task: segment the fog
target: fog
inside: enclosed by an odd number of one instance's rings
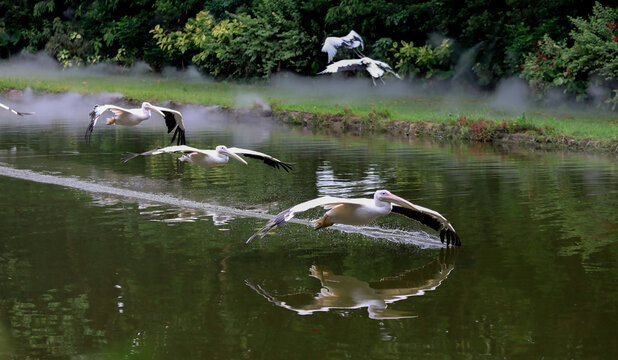
[[[279,98],[318,96],[327,104],[364,104],[369,96],[374,99],[408,99],[432,97],[439,100],[441,110],[457,112],[464,102],[472,100],[480,107],[497,110],[516,115],[542,107],[559,107],[580,108],[584,105],[576,105],[572,97],[565,95],[561,89],[550,90],[542,104],[538,102],[527,83],[518,77],[503,79],[491,92],[476,86],[472,67],[482,42],[470,48],[458,50],[459,60],[455,66],[453,79],[442,81],[411,79],[400,80],[387,73],[383,84],[379,79],[374,87],[370,77],[362,71],[340,73],[331,75],[302,76],[288,72],[282,72],[271,77],[267,84]],[[111,64],[101,64],[63,68],[53,59],[43,53],[36,54],[22,53],[0,63],[0,76],[35,77],[40,79],[64,77],[83,77],[130,76],[172,79],[187,82],[212,82],[213,80],[203,75],[194,66],[181,70],[169,67],[156,74],[146,63],[137,63],[129,68]],[[102,93],[94,95],[81,95],[73,93],[55,94],[34,93],[29,88],[22,92],[10,92],[3,95],[0,101],[20,111],[37,112],[28,121],[40,122],[61,118],[80,121],[88,121],[88,114],[95,104],[114,104],[127,107],[134,107],[138,104],[129,104],[123,101],[123,95],[118,93]],[[234,107],[238,110],[230,121],[230,114],[215,106],[180,105],[167,102],[158,105],[171,107],[182,111],[186,125],[191,128],[200,127],[222,128],[237,126],[257,127],[255,121],[263,128],[269,128],[267,120],[246,114],[254,110],[270,111],[270,99],[266,99],[256,91],[239,91],[236,95]],[[593,103],[600,103],[612,94],[610,90],[600,85],[591,85],[588,91]],[[431,38],[434,43],[442,42],[443,37],[433,34]]]

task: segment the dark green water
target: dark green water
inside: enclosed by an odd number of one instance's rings
[[[297,165],[291,175],[251,160],[248,167],[238,163],[208,170],[177,162],[171,154],[120,162],[124,152],[141,152],[167,144],[169,138],[155,125],[131,129],[100,126],[88,147],[82,139],[88,119],[44,121],[0,115],[0,359],[47,358],[110,359],[437,359],[486,358],[603,359],[618,358],[618,163],[615,157],[499,149],[483,146],[418,143],[382,138],[331,137],[275,127],[269,122],[232,120],[230,126],[214,128],[189,122],[188,141],[194,147],[211,148],[219,144],[256,149]],[[367,228],[315,231],[305,224],[291,223],[249,246],[243,242],[266,221],[252,214],[273,214],[292,205],[322,195],[368,196],[382,188],[446,215],[461,235],[463,247],[445,250],[433,231],[392,214]],[[304,220],[318,217],[317,211],[304,215]]]

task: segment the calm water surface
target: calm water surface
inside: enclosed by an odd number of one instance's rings
[[[187,117],[187,140],[193,147],[210,148],[220,144],[256,149],[296,164],[294,173],[279,172],[252,160],[248,166],[236,163],[208,170],[177,162],[175,155],[161,155],[120,163],[125,152],[139,152],[166,145],[169,140],[158,121],[133,129],[99,126],[89,147],[82,141],[88,118],[46,120],[0,115],[0,359],[45,358],[122,359],[390,359],[411,358],[444,359],[512,358],[601,359],[618,358],[618,163],[616,157],[523,150],[508,151],[489,147],[412,142],[385,138],[331,137],[297,129],[280,128],[265,119],[223,117],[205,112],[202,117]],[[305,221],[317,217],[319,210],[300,216],[305,222],[289,224],[263,239],[246,246],[244,241],[272,215],[294,204],[322,195],[367,196],[382,188],[442,213],[454,224],[464,243],[460,249],[443,249],[434,231],[393,215],[363,228],[344,227],[316,232]]]

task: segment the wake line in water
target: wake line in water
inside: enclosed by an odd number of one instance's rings
[[[89,192],[107,194],[116,196],[160,203],[173,206],[197,209],[241,217],[250,217],[270,220],[274,215],[245,210],[224,206],[178,198],[163,194],[155,194],[119,188],[95,183],[70,177],[43,174],[30,170],[18,169],[0,165],[0,176],[4,176],[24,180],[67,187]],[[442,246],[438,240],[423,232],[412,232],[394,229],[385,229],[376,227],[362,226],[334,225],[333,229],[348,233],[360,234],[374,238],[384,239],[392,242],[413,244],[422,248],[438,248]],[[291,219],[290,222],[311,226],[311,222],[298,219]]]

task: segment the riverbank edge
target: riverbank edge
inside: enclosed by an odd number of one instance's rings
[[[250,112],[260,116],[268,116],[285,124],[326,131],[332,135],[349,134],[359,136],[369,136],[377,134],[408,138],[431,139],[437,141],[458,141],[472,143],[486,143],[551,150],[564,150],[580,152],[593,152],[618,154],[618,140],[603,141],[586,138],[578,139],[558,134],[553,129],[530,124],[520,124],[510,120],[495,121],[482,119],[472,120],[462,116],[452,123],[443,122],[409,121],[400,121],[389,119],[389,115],[376,111],[370,113],[365,117],[352,114],[350,110],[345,109],[338,113],[320,113],[298,111],[285,109],[280,103],[274,102],[268,105],[257,101],[251,109],[242,109],[214,104],[190,104],[206,106],[216,106],[222,111],[232,114],[237,114]],[[9,89],[0,92],[3,96],[20,97],[21,89]],[[123,97],[123,101],[135,105],[140,105],[143,100]],[[170,106],[181,106],[189,104],[184,102],[169,100]],[[58,93],[38,90],[41,93]]]
[[[618,141],[607,141],[584,138],[578,139],[557,134],[552,128],[535,126],[530,124],[521,124],[511,121],[503,120],[499,122],[491,120],[471,120],[463,116],[457,119],[454,123],[417,121],[413,122],[391,120],[374,113],[365,118],[360,116],[353,115],[345,111],[339,114],[327,114],[286,110],[281,108],[274,108],[271,112],[272,117],[283,123],[302,126],[309,128],[328,130],[332,134],[344,134],[348,133],[361,136],[369,136],[373,134],[384,134],[390,136],[425,139],[429,138],[440,141],[459,141],[477,143],[489,143],[537,148],[547,150],[560,150],[609,153],[618,155]]]

